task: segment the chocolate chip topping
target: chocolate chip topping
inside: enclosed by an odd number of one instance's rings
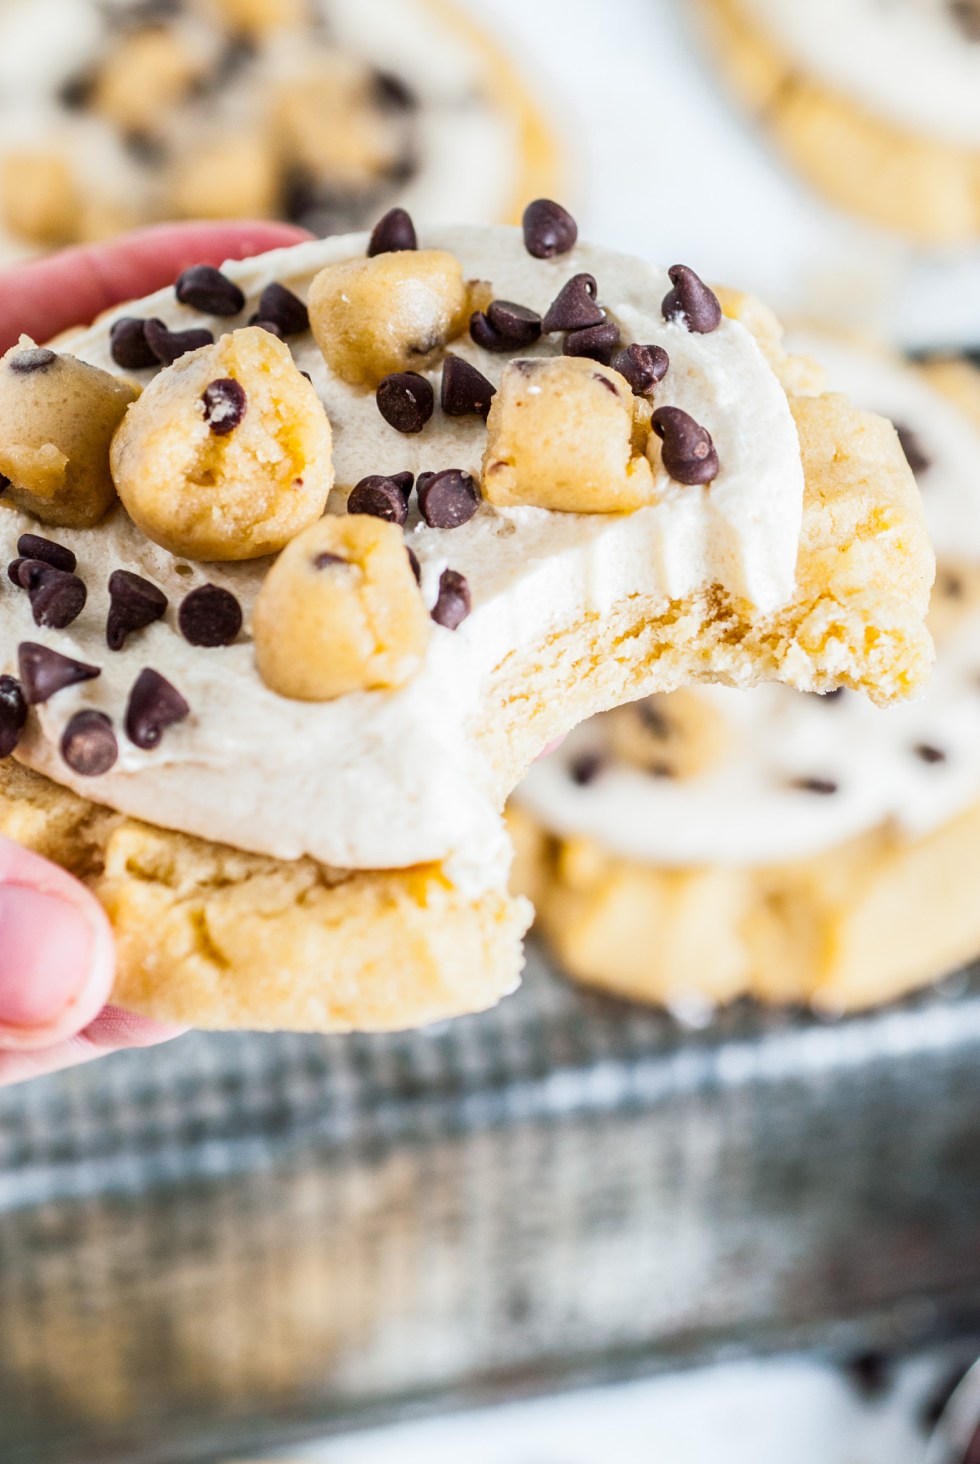
[[[586,272],[574,276],[566,283],[545,314],[542,324],[543,333],[550,333],[578,330],[600,324],[605,320],[605,314],[597,303],[597,286],[595,278]]]
[[[277,323],[269,319],[264,318],[256,312],[248,319],[248,325],[262,329],[271,334],[280,340],[285,340],[285,335]]]
[[[20,374],[28,374],[45,370],[58,360],[56,353],[48,348],[38,347],[28,347],[20,350],[10,358],[9,364],[11,369]]]
[[[980,0],[948,0],[948,7],[952,17],[961,30],[967,40],[973,42],[980,42]]]
[[[655,345],[643,345],[634,343],[617,353],[610,363],[615,371],[624,376],[636,396],[653,396],[657,386],[667,373],[670,364],[668,353],[662,347]]]
[[[313,566],[318,570],[326,569],[338,565],[350,566],[350,561],[342,556],[329,551],[323,551],[317,555],[313,561]]]
[[[565,337],[563,344],[563,354],[567,356],[583,357],[608,365],[621,344],[621,335],[618,326],[611,321],[605,321],[597,325],[570,332]]]
[[[125,370],[142,370],[157,366],[160,359],[148,343],[145,329],[146,323],[144,319],[133,317],[123,317],[113,323],[110,332],[110,350],[114,362]]]
[[[18,745],[21,733],[26,722],[28,708],[21,686],[14,677],[7,675],[0,675],[0,759],[10,756]]]
[[[36,705],[45,702],[58,692],[67,687],[100,676],[101,672],[99,668],[74,660],[37,643],[25,642],[18,647],[19,675],[27,705]]]
[[[242,423],[247,411],[247,395],[240,383],[232,378],[220,378],[211,382],[202,395],[205,418],[213,435],[227,436]]]
[[[421,585],[422,574],[420,562],[412,547],[406,546],[406,551],[410,566],[417,584]]]
[[[190,592],[183,601],[178,612],[178,625],[185,639],[194,646],[214,648],[232,644],[242,628],[243,616],[239,602],[230,591],[212,584],[207,584]]]
[[[541,316],[530,308],[508,300],[494,300],[488,306],[486,312],[475,312],[470,321],[470,333],[476,343],[491,351],[506,352],[527,347],[539,339],[542,332]]]
[[[109,649],[116,652],[122,649],[129,635],[140,630],[162,618],[168,605],[167,596],[155,585],[146,579],[130,571],[116,570],[110,576],[108,584],[110,604],[107,620],[106,637]]]
[[[597,752],[583,754],[573,759],[569,765],[569,775],[575,784],[583,787],[588,786],[595,782],[602,772],[605,766],[604,760]]]
[[[381,475],[369,475],[359,481],[349,495],[346,511],[351,514],[364,514],[376,517],[401,525],[406,522],[408,509],[408,497],[413,481],[412,473],[388,477]],[[407,478],[408,491],[403,485]]]
[[[425,522],[432,528],[451,529],[461,526],[474,516],[481,502],[479,488],[469,473],[454,468],[437,472],[420,474],[417,481],[417,489],[420,511]]]
[[[910,427],[903,423],[895,422],[895,429],[905,457],[914,476],[918,477],[926,472],[931,465],[931,459],[924,449],[918,434]]]
[[[8,565],[7,572],[10,582],[17,588],[22,588],[19,576],[20,569],[25,561],[21,556],[12,560]]]
[[[110,770],[118,759],[118,744],[110,719],[104,713],[91,709],[85,709],[72,716],[65,729],[61,741],[61,754],[65,763],[79,776],[90,777],[101,776]]]
[[[441,403],[443,411],[449,416],[458,417],[469,415],[478,415],[486,421],[496,389],[488,379],[475,367],[463,358],[448,352],[444,364],[441,391]]]
[[[161,319],[151,318],[144,321],[144,333],[147,344],[158,363],[169,366],[185,354],[214,343],[214,338],[211,331],[199,327],[180,332],[172,332]]]
[[[472,600],[467,580],[462,574],[447,568],[440,577],[438,597],[436,603],[431,612],[432,620],[447,629],[454,630],[468,617],[472,609]]]
[[[528,205],[523,214],[523,232],[526,250],[535,258],[547,259],[566,253],[574,247],[578,236],[577,224],[571,214],[555,201],[539,198]]]
[[[838,792],[839,785],[835,781],[825,778],[812,776],[808,777],[800,777],[791,781],[791,788],[821,796],[832,796]]]
[[[684,265],[675,265],[667,272],[674,287],[665,297],[662,304],[663,316],[668,320],[680,318],[691,332],[705,334],[713,332],[721,323],[722,311],[718,298],[693,270]]]
[[[176,281],[175,290],[178,301],[202,312],[221,317],[229,317],[239,314],[245,307],[245,296],[237,285],[213,265],[199,264],[184,270]]]
[[[146,668],[140,672],[131,691],[125,716],[125,732],[130,741],[143,750],[149,750],[158,746],[166,729],[185,719],[190,714],[190,707],[179,691],[154,669]]]
[[[372,79],[375,99],[379,106],[393,110],[406,111],[415,109],[418,105],[418,100],[412,90],[402,77],[385,70],[376,70]]]
[[[30,533],[24,533],[18,540],[18,554],[27,559],[40,560],[57,569],[70,573],[74,572],[77,566],[76,556],[70,549],[44,537]]]
[[[74,622],[85,606],[87,595],[86,585],[77,575],[56,569],[40,561],[25,560],[20,571],[21,581],[28,590],[34,621],[39,628],[64,629]]]
[[[389,252],[412,251],[417,249],[417,235],[412,219],[404,208],[396,207],[388,211],[376,224],[371,234],[367,252],[368,258]]]
[[[277,327],[283,338],[301,334],[309,329],[309,315],[307,306],[294,292],[278,282],[272,282],[264,288],[260,297],[257,313],[263,324],[272,323]]]
[[[930,765],[940,764],[947,760],[947,755],[942,749],[930,744],[917,744],[914,749],[915,755],[922,761]]]
[[[408,435],[420,433],[431,417],[434,409],[434,393],[430,382],[424,377],[414,372],[398,372],[384,376],[377,389],[376,399],[379,410],[386,421],[398,431]]]
[[[718,458],[709,432],[680,408],[668,406],[656,410],[652,417],[652,429],[663,442],[662,457],[664,468],[672,479],[686,485],[707,484],[717,476],[719,469]]]

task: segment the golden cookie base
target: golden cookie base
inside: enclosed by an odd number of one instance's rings
[[[843,209],[927,245],[960,244],[980,238],[980,150],[960,147],[907,131],[875,116],[850,98],[801,73],[797,65],[755,22],[744,14],[738,0],[699,0],[701,27],[720,68],[736,97],[754,114],[805,179]]]

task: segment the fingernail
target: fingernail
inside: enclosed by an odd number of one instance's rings
[[[0,890],[0,1024],[16,1028],[43,1028],[58,1021],[71,1003],[86,987],[94,946],[94,933],[83,914],[72,904],[56,895],[14,885],[1,885]]]

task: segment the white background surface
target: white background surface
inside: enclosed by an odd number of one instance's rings
[[[568,198],[585,237],[667,263],[686,262],[711,279],[756,290],[785,314],[870,329],[915,344],[980,344],[980,253],[918,260],[898,242],[846,219],[808,193],[729,104],[700,55],[686,0],[465,0],[478,16],[491,18],[559,119],[577,179]],[[927,1359],[907,1365],[889,1397],[869,1406],[834,1370],[809,1360],[732,1364],[673,1377],[411,1425],[322,1444],[302,1456],[319,1464],[610,1464],[884,1464],[921,1464],[925,1441],[914,1419],[936,1369]]]

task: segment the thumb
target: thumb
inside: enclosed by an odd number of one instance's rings
[[[89,1024],[104,1005],[112,984],[114,962],[112,933],[104,913],[92,895],[65,871],[5,839],[0,839],[0,1049],[46,1047],[75,1033]]]

